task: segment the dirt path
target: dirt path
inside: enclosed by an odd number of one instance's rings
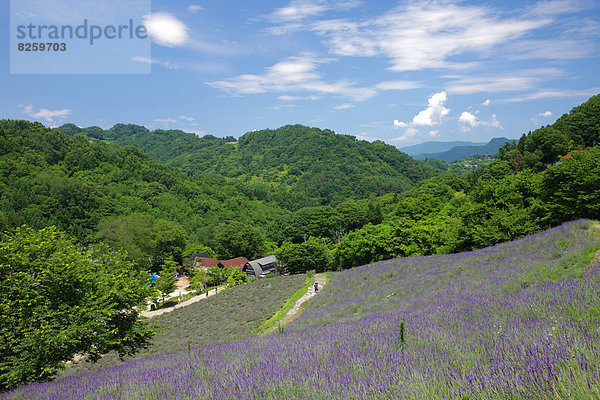
[[[293,321],[300,313],[302,306],[310,299],[318,294],[314,289],[314,285],[311,285],[308,290],[301,298],[297,300],[293,307],[288,311],[281,321],[281,324],[285,326],[288,323]],[[314,279],[318,284],[319,291],[321,291],[326,284],[326,280],[323,274],[316,274]]]
[[[213,289],[208,292],[208,296],[205,294],[201,294],[194,297],[190,299],[177,304],[172,307],[164,308],[152,311],[146,310],[141,312],[140,315],[149,318],[171,312],[177,308],[181,308],[186,306],[197,302],[212,296],[217,293],[217,289]],[[218,290],[219,292],[225,289],[221,286]]]

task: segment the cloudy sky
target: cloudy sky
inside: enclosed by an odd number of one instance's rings
[[[195,133],[238,137],[248,131],[297,123],[324,128],[370,140],[380,139],[399,147],[431,140],[462,140],[485,141],[502,135],[513,139],[532,129],[550,123],[591,96],[600,93],[600,2],[592,0],[522,2],[337,0],[246,1],[214,0],[154,0],[143,20],[152,40],[151,55],[131,54],[128,61],[150,66],[151,74],[10,74],[8,39],[0,41],[3,62],[0,77],[0,118],[36,120],[53,127],[69,121],[81,126],[98,125],[106,129],[119,122],[140,124],[149,128],[178,129]],[[1,0],[0,35],[11,37],[9,0]]]

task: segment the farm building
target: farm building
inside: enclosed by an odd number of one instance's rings
[[[276,273],[276,266],[277,260],[276,256],[272,255],[266,257],[248,262],[244,267],[242,271],[247,273],[249,275],[253,275],[257,278],[261,278],[271,273]]]

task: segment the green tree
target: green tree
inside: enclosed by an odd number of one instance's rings
[[[343,238],[335,251],[335,261],[338,267],[344,269],[392,258],[413,255],[419,255],[433,252],[431,240],[435,241],[435,238],[427,237],[433,229],[425,223],[416,223],[410,220],[402,219],[396,219],[382,224],[375,225],[369,224],[360,229],[350,233]]]
[[[115,216],[107,218],[100,224],[99,237],[105,242],[119,249],[123,249],[141,269],[150,269],[154,272],[160,270],[166,260],[173,260],[180,256],[186,244],[186,233],[178,224],[162,219],[157,219],[147,214],[136,213],[125,216]]]
[[[98,246],[92,251],[82,250],[65,234],[51,227],[37,231],[23,226],[12,233],[5,234],[0,244],[0,391],[31,382],[51,379],[63,365],[77,353],[85,353],[94,362],[101,354],[115,349],[120,355],[133,354],[140,348],[146,346],[151,336],[151,331],[138,317],[138,312],[135,307],[143,305],[145,297],[149,294],[149,289],[144,283],[147,279],[147,272],[140,272],[119,252],[113,252],[102,246]]]
[[[542,198],[549,208],[549,221],[552,225],[578,218],[585,218],[596,219],[600,218],[600,147],[594,147],[585,151],[575,152],[568,158],[564,158],[556,165],[547,169],[543,174],[542,185]]]
[[[187,243],[185,247],[185,249],[182,253],[182,256],[186,257],[187,256],[194,254],[207,253],[209,257],[213,258],[216,257],[216,252],[215,254],[214,250],[207,246],[195,243]]]
[[[302,273],[310,270],[314,270],[318,272],[322,272],[331,269],[333,259],[330,251],[320,238],[310,237],[307,241],[299,244],[287,242],[282,245],[278,252],[277,257],[287,271],[293,274]]]
[[[207,274],[207,283],[211,286],[217,286],[225,282],[229,274],[228,270],[224,267],[215,266],[208,269]]]
[[[156,281],[154,287],[159,291],[161,298],[163,305],[166,298],[170,294],[174,292],[176,288],[176,284],[172,273],[167,270],[163,270],[159,272],[159,277]]]
[[[311,236],[328,238],[332,236],[335,230],[339,229],[336,225],[335,211],[330,206],[320,206],[318,207],[305,207],[300,209],[291,215],[284,227],[284,234],[287,239],[295,243],[301,243]]]
[[[228,223],[223,223],[218,226],[215,236],[215,248],[218,254],[224,258],[245,257],[251,260],[263,256],[265,244],[264,233],[258,228],[252,225],[235,221],[231,221]]]
[[[190,287],[191,289],[199,292],[203,290],[204,289],[204,285],[206,284],[208,280],[208,276],[206,270],[202,268],[198,268],[193,274],[190,281]]]
[[[246,283],[247,279],[247,274],[243,272],[238,268],[234,268],[227,279],[228,286],[231,287],[242,284]]]

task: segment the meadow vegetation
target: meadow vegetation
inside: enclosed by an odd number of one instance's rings
[[[594,399],[599,397],[600,323],[600,263],[590,257],[600,248],[600,237],[590,221],[579,220],[514,241],[466,253],[387,260],[338,273],[306,309],[304,314],[279,334],[193,348],[175,354],[150,357],[100,371],[24,387],[2,395],[3,399],[35,398],[44,399],[92,398],[269,399],[466,399]]]
[[[149,319],[148,323],[156,332],[148,348],[128,359],[180,352],[192,347],[196,349],[200,346],[233,341],[258,334],[263,328],[265,322],[278,311],[294,293],[305,288],[306,275],[301,274],[270,279],[257,280],[244,285],[220,290],[217,295],[211,296],[189,305]],[[108,353],[96,363],[83,362],[70,366],[62,375],[73,375],[88,370],[94,370],[123,363],[116,353]]]

